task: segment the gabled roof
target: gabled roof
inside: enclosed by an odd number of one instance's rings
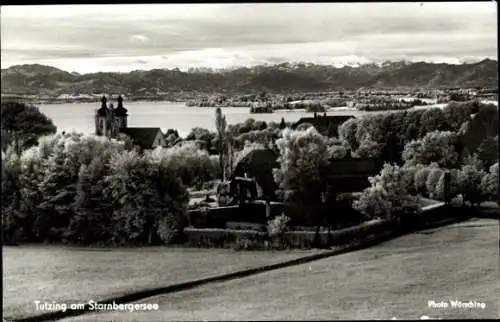
[[[320,125],[320,124],[324,125],[333,123],[337,125],[339,125],[350,119],[356,117],[353,115],[329,115],[325,116],[321,115],[317,115],[317,117],[316,118],[312,117],[305,117],[298,120],[293,126],[297,126],[304,123],[309,123],[315,125]]]
[[[232,177],[231,190],[234,194],[236,187],[236,177],[244,177],[246,172],[250,178],[255,177],[256,181],[263,189],[265,196],[270,197],[272,200],[274,197],[274,193],[277,188],[273,175],[273,168],[279,167],[279,163],[277,161],[277,156],[272,149],[258,149],[250,151],[237,163]]]
[[[157,136],[159,131],[161,134],[161,130],[159,127],[151,128],[132,128],[128,127],[121,130],[121,132],[129,136],[135,144],[139,145],[142,149],[152,149],[154,141]]]

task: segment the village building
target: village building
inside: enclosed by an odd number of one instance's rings
[[[101,136],[105,136],[109,138],[116,138],[121,134],[127,135],[135,145],[139,146],[142,151],[153,149],[160,146],[164,147],[166,144],[164,136],[160,128],[156,127],[151,128],[145,127],[128,127],[128,110],[123,105],[123,98],[118,96],[117,101],[117,105],[116,109],[111,102],[108,107],[106,98],[104,95],[101,100],[101,107],[95,111],[95,134]]]

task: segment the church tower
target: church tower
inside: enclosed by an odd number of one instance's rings
[[[107,100],[105,96],[104,95],[101,99],[101,106],[100,108],[96,110],[95,117],[95,134],[100,136],[105,135],[107,135],[108,130],[109,132],[108,125],[108,115]]]
[[[116,138],[122,130],[126,129],[127,125],[128,111],[123,106],[123,100],[121,96],[117,97],[118,106],[114,110],[112,102],[108,108],[107,104],[107,100],[104,95],[101,100],[101,107],[96,110],[95,117],[96,135],[105,136],[112,138]]]
[[[114,111],[114,125],[117,129],[118,133],[119,132],[124,129],[129,125],[127,125],[128,111],[123,106],[123,99],[120,94],[117,99],[118,106],[117,107]]]

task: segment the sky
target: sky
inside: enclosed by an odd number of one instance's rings
[[[17,6],[2,6],[0,18],[1,28],[1,67],[6,68],[13,65],[35,63],[53,66],[70,72],[89,73],[102,71],[123,72],[140,69],[166,68],[186,70],[197,67],[224,68],[288,62],[307,62],[339,66],[402,60],[456,63],[478,61],[486,58],[497,59],[497,3],[493,1],[472,2],[342,3],[204,4],[97,5]]]

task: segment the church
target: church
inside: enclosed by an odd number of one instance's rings
[[[123,98],[118,96],[117,101],[117,105],[116,109],[111,102],[108,107],[106,98],[104,95],[101,100],[101,107],[95,111],[95,134],[101,136],[106,136],[109,138],[117,138],[119,134],[124,134],[130,137],[133,143],[141,148],[142,151],[147,150],[154,149],[159,146],[165,147],[166,145],[164,136],[160,128],[128,127],[128,112],[123,105]]]

